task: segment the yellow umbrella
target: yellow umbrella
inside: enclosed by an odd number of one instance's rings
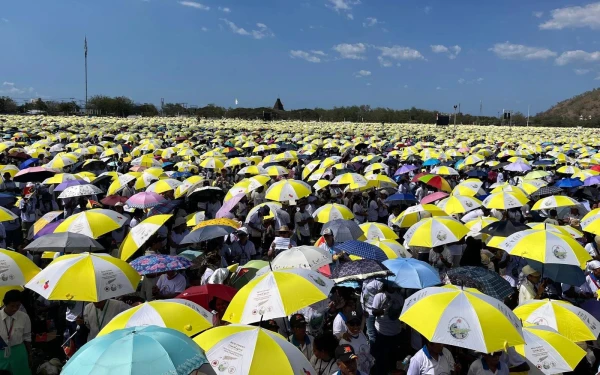
[[[393,222],[393,224],[401,228],[407,228],[415,224],[424,218],[439,216],[448,216],[448,214],[437,206],[430,204],[421,204],[414,206],[410,207],[401,213]]]
[[[120,258],[123,260],[127,260],[134,255],[137,250],[144,245],[149,238],[168,220],[174,215],[171,214],[164,215],[154,215],[148,218],[147,218],[130,230],[125,239],[121,244],[119,250]]]
[[[362,229],[367,240],[394,240],[399,238],[398,236],[391,228],[384,224],[371,222],[367,222],[358,226]]]
[[[322,223],[326,223],[332,220],[341,219],[350,220],[354,218],[354,215],[350,209],[343,205],[335,203],[324,205],[318,208],[312,215],[316,222]]]

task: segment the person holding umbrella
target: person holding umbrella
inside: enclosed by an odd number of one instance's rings
[[[540,284],[541,274],[530,266],[527,265],[522,268],[522,273],[525,277],[521,284],[519,288],[519,305],[520,305],[527,301],[535,299],[541,299],[546,287],[546,279]],[[537,287],[535,286],[540,283]]]
[[[460,364],[456,363],[450,351],[444,347],[444,345],[439,343],[427,342],[411,359],[407,374],[408,375],[446,374],[456,374],[460,373]]]

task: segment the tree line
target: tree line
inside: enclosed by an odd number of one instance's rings
[[[160,109],[151,103],[137,103],[125,96],[114,97],[95,95],[88,100],[87,113],[92,115],[125,117],[135,115],[149,117],[162,115],[167,117],[182,116],[200,118],[232,118],[252,120],[261,119],[336,122],[414,123],[435,123],[438,111],[421,109],[413,107],[409,109],[395,109],[379,107],[372,108],[368,105],[334,107],[330,109],[319,108],[282,111],[267,107],[251,108],[227,108],[209,104],[203,107],[188,107],[180,103],[165,103]],[[39,99],[19,105],[12,99],[8,97],[0,97],[0,113],[26,113],[32,110],[38,110],[50,115],[67,115],[82,114],[80,106],[74,101],[59,102]],[[600,127],[600,118],[582,121],[577,118],[545,114],[539,114],[528,119],[531,126],[544,126],[567,127],[577,126],[592,127]],[[456,124],[509,125],[508,121],[494,116],[479,116],[463,113],[456,113]],[[526,116],[519,112],[512,114],[510,125],[524,126],[528,123]],[[454,115],[450,113],[450,124],[454,122]]]

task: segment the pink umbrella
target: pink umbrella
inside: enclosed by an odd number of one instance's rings
[[[222,218],[226,216],[239,202],[245,195],[245,193],[239,193],[224,203],[224,205],[220,208],[216,214],[216,218]]]
[[[426,204],[434,202],[438,200],[440,200],[449,196],[450,195],[444,192],[435,192],[423,198],[420,202],[422,204]]]
[[[13,180],[16,182],[40,182],[46,179],[55,175],[57,171],[43,167],[30,167],[20,171],[15,175]]]
[[[156,193],[152,192],[142,192],[134,195],[129,198],[126,203],[129,207],[142,209],[154,207],[166,201],[164,197]]]

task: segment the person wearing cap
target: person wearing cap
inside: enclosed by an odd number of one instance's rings
[[[519,288],[519,305],[520,305],[527,301],[535,299],[540,299],[544,293],[546,282],[540,283],[541,274],[530,266],[527,265],[523,267],[522,272],[525,277],[521,284]],[[536,287],[537,283],[539,285]]]
[[[248,230],[245,226],[236,231],[235,233],[237,237],[237,241],[232,242],[230,246],[232,256],[237,259],[239,256],[239,265],[241,266],[245,264],[251,260],[257,253],[254,243],[248,239]]]
[[[266,205],[261,207],[254,212],[247,218],[246,223],[248,228],[248,232],[251,241],[254,245],[255,249],[260,252],[262,245],[262,236],[266,229],[264,225],[264,217],[270,214],[270,207]]]
[[[313,353],[312,343],[314,338],[306,333],[306,329],[307,323],[303,314],[293,314],[290,319],[290,324],[292,332],[292,335],[289,336],[289,341],[301,351],[308,360],[310,360]]]
[[[274,319],[270,319],[268,320],[264,320],[256,324],[260,327],[276,333],[280,332],[279,331],[279,326],[275,320]]]
[[[490,353],[486,353],[482,354],[481,358],[474,361],[470,366],[468,371],[468,375],[509,375],[509,369],[506,364],[501,362],[501,356],[505,352],[501,351]]]
[[[282,225],[276,232],[277,235],[274,240],[271,244],[268,253],[268,257],[273,258],[282,251],[289,249],[296,246],[295,240],[290,239],[292,233],[287,225]]]
[[[410,360],[410,364],[406,375],[426,375],[449,374],[460,373],[460,365],[454,361],[454,359],[450,351],[444,347],[444,345],[439,343],[427,342]]]
[[[330,265],[331,270],[341,262],[339,261],[344,261],[349,260],[349,256],[345,252],[340,250],[335,247],[335,243],[333,231],[329,227],[323,230],[322,234],[324,241],[323,243],[319,245],[320,248],[328,251],[332,256],[332,262]]]
[[[346,323],[349,317],[351,317],[351,313],[356,310],[356,302],[353,298],[345,299],[344,304],[341,310],[337,314],[334,319],[333,324],[333,334],[340,338],[341,338],[348,328]]]
[[[309,225],[312,221],[312,217],[306,210],[306,201],[300,201],[298,205],[298,209],[294,216],[295,227],[299,245],[309,245],[310,241],[310,230]]]
[[[586,277],[586,283],[589,288],[589,291],[594,294],[594,296],[598,297],[598,290],[600,290],[600,261],[596,260],[591,260],[593,261],[588,262],[587,267],[589,271]]]
[[[335,359],[335,351],[339,344],[337,338],[331,332],[327,332],[313,338],[313,355],[310,360],[311,366],[317,371],[317,375],[328,375],[336,372],[340,370]]]
[[[586,243],[584,247],[587,252],[589,253],[593,260],[600,260],[600,253],[599,249],[600,243],[600,235],[592,236],[588,234],[586,234],[587,243]]]
[[[173,256],[177,255],[179,251],[187,246],[187,245],[180,244],[184,237],[191,232],[187,228],[186,219],[182,217],[178,217],[175,221],[172,228],[171,232],[169,234],[168,241],[169,245],[170,255]]]
[[[354,200],[353,206],[352,207],[352,211],[355,217],[355,221],[359,224],[360,224],[364,223],[368,215],[363,206],[363,197],[362,195],[358,195]],[[376,216],[376,211],[375,214]]]
[[[335,351],[336,360],[339,370],[331,375],[368,375],[368,374],[358,369],[358,357],[355,352],[352,346],[348,344],[344,344],[338,346]]]
[[[366,336],[361,330],[362,322],[362,316],[357,310],[353,310],[349,315],[346,322],[347,330],[342,336],[340,340],[340,345],[347,344],[351,345],[358,354],[358,366],[359,370],[369,374],[374,362],[374,358],[371,356],[369,342]]]

